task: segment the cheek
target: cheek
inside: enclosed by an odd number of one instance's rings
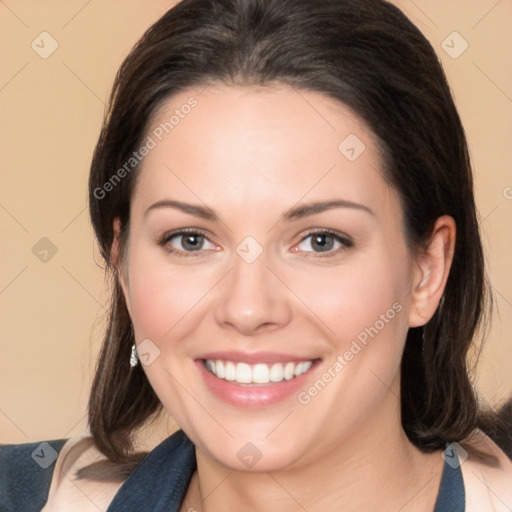
[[[349,410],[355,425],[356,416],[361,421],[374,410],[390,390],[399,393],[392,384],[399,373],[401,358],[408,328],[407,315],[408,286],[407,273],[408,258],[406,252],[390,251],[390,253],[381,252],[334,272],[317,273],[303,281],[304,286],[299,292],[309,307],[321,321],[316,321],[316,325],[321,327],[324,340],[330,343],[330,352],[327,357],[325,372],[320,379],[320,384],[302,390],[299,400],[301,404],[311,403],[320,416],[323,411],[329,410],[333,424],[343,425],[347,423],[346,415]],[[343,402],[343,409],[337,406]]]
[[[406,255],[402,254],[381,252],[335,268],[326,268],[318,269],[314,272],[304,272],[294,278],[295,282],[293,288],[298,297],[302,299],[312,313],[322,322],[316,322],[325,327],[324,331],[340,351],[346,350],[351,341],[358,338],[364,341],[369,329],[374,336],[376,327],[380,334],[401,332],[407,324],[405,320],[405,299],[407,295],[407,282],[405,269],[407,265]]]
[[[135,247],[130,256],[129,283],[129,290],[132,318],[136,327],[137,338],[149,338],[157,343],[166,337],[177,334],[187,316],[201,300],[212,285],[207,275],[203,272],[197,271],[197,267],[187,266],[182,270],[165,263],[165,259],[160,256],[155,258],[151,251],[138,250]]]

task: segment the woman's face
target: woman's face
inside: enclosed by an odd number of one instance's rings
[[[391,427],[399,430],[399,365],[410,318],[417,268],[404,239],[402,212],[398,195],[381,176],[382,162],[373,134],[348,109],[324,95],[283,87],[263,88],[218,86],[185,91],[169,100],[154,119],[140,154],[143,163],[131,203],[131,222],[123,266],[123,283],[143,368],[162,404],[202,452],[230,468],[264,470],[297,467],[364,439],[369,443],[381,441]],[[205,366],[219,373],[215,377]]]

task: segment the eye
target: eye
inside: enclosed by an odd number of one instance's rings
[[[188,230],[184,229],[176,232],[165,234],[159,242],[159,245],[165,246],[168,251],[179,256],[189,256],[187,253],[199,252],[203,250],[216,250],[217,248],[214,244],[209,241],[205,234],[200,231],[194,230]]]
[[[353,246],[352,241],[346,237],[330,231],[323,230],[312,232],[305,236],[297,246],[296,245],[292,252],[297,252],[301,251],[319,253],[327,253],[326,256],[335,255],[348,248]]]

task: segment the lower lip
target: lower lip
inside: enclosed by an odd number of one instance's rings
[[[196,363],[211,393],[223,401],[229,404],[237,407],[254,408],[259,408],[273,405],[287,398],[291,395],[296,394],[304,387],[307,380],[320,361],[316,359],[308,371],[292,379],[270,384],[245,384],[241,385],[235,381],[229,381],[217,377],[207,370],[204,365],[203,360],[195,360]]]

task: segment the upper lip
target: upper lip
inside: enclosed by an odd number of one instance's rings
[[[261,363],[268,364],[290,362],[295,362],[308,361],[318,359],[317,357],[301,356],[290,354],[270,352],[254,352],[250,353],[237,351],[217,351],[203,354],[196,359],[221,360],[251,364]]]

